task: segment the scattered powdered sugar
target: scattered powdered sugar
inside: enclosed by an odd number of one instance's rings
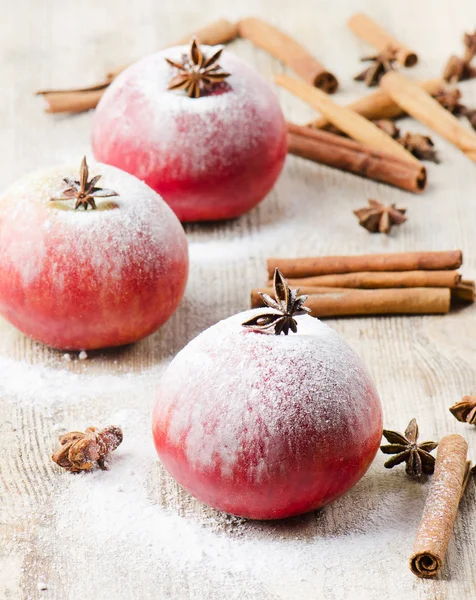
[[[93,118],[93,147],[97,157],[116,165],[117,155],[121,153],[121,167],[130,170],[129,159],[138,177],[147,180],[159,171],[163,180],[184,178],[192,181],[207,173],[213,183],[213,171],[224,172],[239,165],[248,170],[254,156],[262,160],[261,152],[273,152],[282,145],[283,117],[276,95],[264,78],[244,61],[226,50],[221,55],[220,66],[231,75],[212,92],[197,99],[188,97],[183,91],[170,91],[167,86],[175,71],[166,61],[166,57],[180,63],[182,54],[189,51],[189,46],[179,46],[145,57],[127,69],[111,84],[99,103]],[[204,53],[209,57],[217,48],[202,46]],[[165,157],[167,169],[162,170]]]
[[[260,309],[239,314],[220,322],[198,336],[173,360],[161,382],[155,416],[161,424],[167,423],[167,445],[184,449],[188,462],[198,471],[205,471],[218,461],[223,477],[232,477],[245,453],[259,444],[256,454],[262,458],[247,472],[255,484],[267,479],[271,472],[277,472],[288,455],[298,456],[309,443],[314,444],[325,454],[330,451],[333,436],[345,429],[349,433],[340,442],[337,460],[344,462],[353,454],[374,443],[381,427],[379,400],[372,382],[361,360],[336,332],[320,321],[308,316],[298,317],[298,333],[279,336],[256,333],[243,328],[242,324]]]

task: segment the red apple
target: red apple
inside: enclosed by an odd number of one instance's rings
[[[239,216],[257,205],[272,188],[282,168],[286,153],[286,134],[284,118],[275,94],[261,75],[233,54],[223,50],[219,60],[220,67],[231,75],[223,82],[215,85],[198,98],[190,97],[183,90],[169,90],[168,85],[177,72],[165,59],[180,62],[182,54],[190,52],[188,45],[168,49],[147,57],[128,68],[108,87],[95,112],[93,121],[92,144],[97,159],[125,170],[143,180],[161,195],[182,221],[220,220]],[[209,57],[218,49],[202,45],[203,56]]]
[[[263,334],[243,328],[242,323],[259,312],[249,311],[224,320],[205,331],[186,346],[174,359],[160,382],[158,397],[153,416],[153,436],[160,459],[171,475],[189,492],[208,505],[230,513],[254,519],[276,519],[300,514],[323,506],[347,492],[366,472],[378,449],[382,432],[382,413],[378,394],[362,361],[337,333],[318,320],[308,316],[297,317],[298,332],[287,336]]]
[[[92,349],[127,344],[152,333],[170,317],[177,307],[183,294],[188,272],[188,256],[186,238],[179,221],[170,209],[153,190],[133,176],[107,165],[93,164],[85,188],[90,188],[91,195],[83,194],[76,211],[77,191],[82,183],[77,166],[62,166],[35,172],[8,189],[0,199],[0,313],[25,334],[50,346],[61,349]],[[101,174],[99,182],[92,179]]]

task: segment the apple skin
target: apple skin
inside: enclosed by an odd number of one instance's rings
[[[298,334],[275,336],[246,330],[240,325],[257,311],[248,311],[220,322],[195,338],[173,359],[159,385],[158,398],[153,415],[153,438],[161,461],[169,473],[190,493],[213,508],[252,519],[276,519],[294,516],[319,508],[339,497],[355,485],[368,469],[379,447],[382,433],[382,411],[378,394],[362,361],[337,333],[316,319],[308,316],[297,317]]]
[[[132,343],[155,331],[172,315],[182,298],[188,274],[188,252],[186,238],[181,225],[171,210],[152,189],[134,177],[108,165],[92,164],[90,168],[90,178],[101,173],[98,186],[115,190],[120,196],[108,198],[96,198],[97,210],[74,209],[74,201],[52,202],[50,197],[60,197],[67,186],[62,177],[78,178],[78,166],[57,167],[35,172],[7,189],[0,199],[0,314],[26,335],[51,347],[64,350],[89,350]]]
[[[182,46],[168,49],[144,58],[127,69],[110,85],[101,99],[93,116],[92,145],[96,158],[102,162],[116,166],[139,177],[159,193],[172,208],[182,222],[220,220],[238,217],[256,206],[272,188],[282,169],[287,150],[285,121],[276,96],[264,78],[245,62],[225,50],[221,55],[220,64],[231,76],[200,98],[189,98],[184,91],[171,91],[166,88],[176,71],[165,61],[166,57],[180,62],[180,56],[190,48]],[[203,45],[207,57],[214,49]]]

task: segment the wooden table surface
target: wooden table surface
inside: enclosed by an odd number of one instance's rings
[[[464,276],[476,278],[476,165],[438,136],[434,136],[442,164],[428,166],[429,186],[421,197],[290,157],[274,190],[256,210],[231,223],[186,226],[192,267],[186,295],[178,312],[158,333],[135,345],[119,350],[91,353],[87,360],[68,357],[27,339],[0,320],[0,597],[11,599],[121,598],[250,599],[468,599],[476,597],[476,486],[473,482],[461,507],[442,576],[436,581],[418,581],[409,571],[407,562],[428,486],[407,481],[402,470],[385,471],[381,455],[363,480],[347,496],[321,512],[279,524],[247,523],[215,513],[188,496],[165,474],[154,454],[149,433],[155,386],[163,368],[186,343],[207,326],[248,306],[248,289],[265,281],[265,257],[462,248],[464,255]],[[342,104],[367,92],[351,78],[361,68],[357,58],[370,50],[345,27],[346,19],[356,10],[364,10],[420,53],[421,61],[410,73],[423,79],[439,75],[446,57],[461,50],[461,35],[476,24],[475,0],[402,0],[393,3],[370,0],[244,0],[240,2],[173,0],[84,0],[80,2],[3,0],[0,64],[2,91],[0,102],[0,171],[3,188],[36,167],[78,160],[89,147],[90,114],[52,117],[43,113],[41,102],[31,94],[35,89],[93,83],[112,67],[125,64],[218,17],[264,16],[302,40],[341,81],[341,90],[334,98]],[[461,432],[469,442],[471,458],[476,460],[476,429],[456,422],[447,409],[464,394],[476,393],[476,310],[476,305],[446,316],[345,319],[328,321],[364,357],[382,397],[386,427],[402,430],[414,415],[419,420],[423,437],[430,439],[451,432]],[[49,460],[58,432],[119,421],[129,442],[117,451],[109,472],[73,476],[60,470]],[[352,210],[364,205],[369,197],[408,208],[408,222],[387,236],[371,235],[358,226]],[[229,47],[268,77],[284,71],[281,64],[242,40]],[[286,117],[303,123],[314,113],[286,92],[277,89]],[[461,84],[466,104],[476,106],[475,80]],[[401,122],[403,130],[427,131],[408,118]]]

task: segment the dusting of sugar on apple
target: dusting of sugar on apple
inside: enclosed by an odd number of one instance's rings
[[[309,316],[297,316],[298,332],[287,336],[268,335],[244,329],[241,324],[261,311],[247,311],[220,322],[196,337],[173,360],[161,381],[153,418],[153,435],[158,454],[165,467],[182,486],[199,499],[215,508],[244,517],[259,519],[275,519],[299,514],[321,507],[345,493],[363,476],[378,450],[382,432],[382,413],[378,394],[362,361],[337,333],[320,321]]]
[[[185,234],[177,218],[163,200],[148,186],[133,176],[109,165],[91,164],[90,177],[101,175],[98,185],[115,190],[118,196],[96,199],[97,210],[74,209],[74,201],[60,202],[50,200],[61,195],[67,185],[63,178],[78,179],[78,166],[64,166],[45,169],[31,174],[6,190],[0,199],[0,313],[25,334],[50,346],[62,349],[84,350],[131,343],[153,332],[169,318],[178,306],[184,291],[188,272],[188,252]]]
[[[257,205],[272,188],[282,168],[286,154],[286,131],[284,118],[275,94],[262,76],[238,57],[224,50],[220,58],[220,66],[231,75],[199,98],[190,98],[182,91],[167,90],[175,71],[164,58],[179,61],[188,50],[187,45],[168,49],[144,58],[127,69],[109,86],[98,105],[93,118],[92,143],[96,158],[134,174],[160,193],[182,221],[215,220],[237,217]],[[217,48],[201,46],[205,55],[210,56]]]

